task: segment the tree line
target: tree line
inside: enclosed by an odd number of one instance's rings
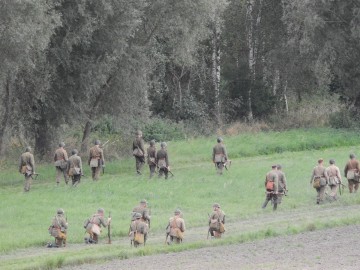
[[[118,128],[125,136],[154,117],[191,125],[201,129],[208,125],[214,128],[240,120],[253,121],[257,119],[266,119],[271,115],[285,116],[304,100],[316,100],[312,97],[340,102],[348,114],[355,116],[360,113],[360,72],[358,63],[360,58],[360,3],[355,0],[342,1],[338,0],[309,1],[295,0],[68,0],[2,0],[0,4],[0,94],[1,98],[0,117],[0,153],[5,154],[11,138],[15,137],[26,144],[33,144],[39,156],[45,156],[64,130],[74,128],[81,130],[82,151],[86,150],[91,134],[97,122],[109,116],[113,126]]]

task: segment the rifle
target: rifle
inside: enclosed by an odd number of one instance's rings
[[[39,174],[40,173],[33,173],[29,176],[34,180],[36,180]],[[35,175],[35,178],[33,178],[33,175]]]
[[[231,160],[227,160],[224,164],[225,169],[228,170],[227,164],[229,163],[229,168],[230,168],[232,161]]]
[[[105,165],[103,161],[101,160],[100,159],[102,169],[102,173],[104,176],[105,172]]]
[[[111,220],[110,223],[108,225],[108,244],[111,244],[111,233],[110,235],[111,229]],[[109,218],[111,218],[111,212],[109,212]]]
[[[209,239],[210,231],[210,216],[208,212],[209,222],[209,226],[207,234],[207,239]]]
[[[341,196],[343,192],[345,187],[348,187],[342,183],[337,184],[339,185],[339,193]]]
[[[167,244],[167,240],[170,233],[171,232],[166,232],[166,236],[164,244]],[[171,225],[169,223],[167,227],[166,226],[166,231],[167,231],[169,226]]]

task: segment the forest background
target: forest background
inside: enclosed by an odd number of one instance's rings
[[[59,141],[65,141],[68,146],[80,148],[83,155],[95,137],[113,143],[106,155],[113,159],[132,154],[128,145],[136,129],[142,129],[147,140],[163,141],[215,134],[236,135],[245,129],[268,130],[282,130],[291,128],[331,126],[337,128],[356,127],[360,105],[360,74],[359,70],[360,48],[360,5],[358,1],[323,0],[319,1],[298,0],[77,0],[1,0],[0,5],[0,98],[0,154],[3,159],[8,153],[16,156],[28,145],[33,146],[38,160],[48,160]]]

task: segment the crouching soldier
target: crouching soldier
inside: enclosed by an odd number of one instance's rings
[[[89,235],[89,238],[85,237],[85,243],[93,244],[97,244],[98,242],[98,238],[101,233],[101,226],[106,227],[110,224],[111,220],[111,217],[108,218],[106,223],[104,217],[104,210],[103,208],[99,208],[96,214],[95,214],[85,222],[84,227]]]
[[[181,243],[184,237],[185,228],[185,224],[184,220],[181,216],[181,212],[178,208],[174,213],[174,217],[171,217],[167,226],[166,231],[167,234],[166,241],[168,236],[170,236],[170,241],[166,243],[168,244],[172,244],[174,242],[178,244]]]
[[[222,233],[226,232],[225,231],[225,226],[224,228],[225,220],[225,213],[220,209],[220,205],[218,203],[214,203],[216,204],[213,204],[213,213],[210,215],[209,220],[209,232],[211,236],[211,237],[220,238],[221,238]]]
[[[142,219],[142,214],[140,213],[136,213],[133,217],[134,219],[131,223],[129,231],[129,236],[131,239],[131,246],[133,243],[134,247],[137,247],[142,244],[145,246],[148,230],[148,224],[145,223]]]
[[[53,219],[52,218],[52,223],[49,228],[48,230],[50,235],[54,237],[55,239],[55,243],[48,243],[47,247],[59,247],[66,246],[66,241],[67,237],[66,235],[66,231],[68,227],[68,224],[65,217],[64,216],[64,211],[63,209],[59,209],[58,208],[57,213]]]

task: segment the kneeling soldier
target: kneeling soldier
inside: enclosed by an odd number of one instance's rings
[[[52,223],[49,228],[48,230],[51,236],[55,237],[55,242],[54,244],[50,243],[48,243],[47,247],[59,247],[66,246],[66,241],[67,237],[66,235],[66,231],[68,227],[68,223],[67,222],[65,217],[64,219],[64,210],[62,209],[58,209],[57,211],[57,215],[52,219]]]
[[[141,244],[145,245],[147,237],[148,229],[148,224],[145,223],[142,219],[142,214],[140,213],[135,213],[134,218],[134,219],[131,223],[129,231],[129,237],[131,237],[131,244],[134,244],[134,248]]]
[[[181,211],[177,208],[174,213],[174,216],[169,219],[169,222],[166,229],[167,236],[170,236],[170,241],[166,243],[171,244],[175,241],[177,244],[181,243],[184,237],[185,227],[185,223],[183,218],[181,218]]]
[[[225,213],[220,209],[220,205],[218,203],[214,203],[216,204],[213,204],[213,212],[209,218],[209,232],[211,236],[211,237],[220,238],[221,238],[222,233],[226,232],[225,231],[225,226],[224,228],[225,220]]]
[[[101,228],[100,230],[101,224],[103,227],[107,227],[110,223],[111,221],[111,217],[108,218],[107,222],[105,222],[104,215],[104,210],[103,208],[99,208],[96,214],[95,214],[90,218],[89,218],[84,226],[90,237],[89,238],[85,238],[85,242],[88,243],[92,243],[97,244],[98,242],[98,238],[101,232]]]

